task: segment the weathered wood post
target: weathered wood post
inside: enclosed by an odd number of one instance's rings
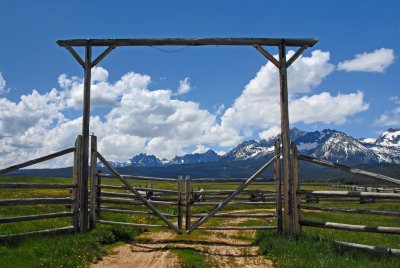
[[[74,227],[74,231],[78,231],[79,229],[79,218],[80,196],[81,166],[81,162],[82,136],[80,135],[79,134],[75,142],[74,162],[73,171],[73,178],[72,176],[73,184],[77,186],[76,187],[72,189],[72,201],[71,212],[73,212],[74,213],[72,217],[72,226]]]
[[[279,46],[279,59],[280,89],[280,98],[281,120],[281,127],[282,149],[282,166],[283,184],[284,206],[284,235],[291,235],[293,232],[292,220],[291,193],[290,166],[290,146],[289,123],[288,96],[287,77],[286,47],[286,46],[283,39],[282,42]]]
[[[190,176],[186,176],[185,179],[185,197],[186,209],[185,214],[186,212],[185,226],[187,233],[190,229],[191,225],[191,189]]]
[[[90,210],[89,221],[90,229],[91,229],[95,228],[96,224],[96,213],[97,189],[96,185],[97,179],[97,137],[93,135],[91,137],[91,163],[90,168],[91,166],[90,181]]]
[[[80,230],[84,232],[88,230],[88,177],[89,165],[88,161],[89,155],[89,131],[90,109],[90,97],[91,75],[92,64],[91,60],[92,56],[92,48],[88,40],[85,49],[84,74],[83,110],[82,125],[82,144],[81,161],[82,163],[81,168],[82,180],[80,196],[81,196],[80,212]]]
[[[96,194],[96,221],[99,220],[100,216],[100,210],[101,204],[100,200],[101,194],[101,172],[99,169],[97,176]]]
[[[183,182],[183,178],[184,177],[180,176],[178,178],[178,229],[180,230],[180,234],[182,234],[183,218]]]
[[[298,150],[295,144],[293,142],[291,145],[291,152],[292,160],[291,158],[292,170],[292,189],[291,194],[292,198],[293,218],[293,234],[296,236],[300,236],[301,232],[301,227],[300,222],[301,218],[300,197],[299,193],[298,195],[298,190],[300,189],[299,174],[299,167]]]
[[[276,158],[274,161],[274,178],[275,182],[276,198],[276,205],[277,225],[277,230],[278,234],[282,234],[283,229],[282,214],[282,199],[281,186],[280,165],[280,158]],[[278,139],[276,140],[275,141],[275,147],[274,151],[275,155],[280,155],[280,140]]]

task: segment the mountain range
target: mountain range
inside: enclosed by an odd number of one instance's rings
[[[340,131],[328,129],[311,132],[302,131],[293,127],[290,131],[291,140],[298,146],[299,153],[330,161],[350,165],[372,164],[385,163],[400,164],[400,129],[389,129],[382,133],[377,139],[369,138],[356,139]],[[186,154],[182,156],[175,156],[172,160],[160,159],[153,155],[140,154],[133,157],[127,161],[122,163],[118,162],[112,162],[113,166],[118,168],[125,167],[164,167],[174,165],[193,164],[200,163],[227,162],[245,160],[254,160],[272,157],[274,150],[274,142],[280,135],[268,139],[243,141],[224,155],[219,155],[211,149],[203,153]]]

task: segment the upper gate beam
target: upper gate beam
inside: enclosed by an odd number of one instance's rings
[[[59,46],[86,46],[88,42],[92,46],[189,46],[212,45],[231,45],[242,46],[247,45],[252,46],[255,44],[262,46],[278,46],[284,43],[287,46],[301,47],[305,45],[312,48],[318,41],[318,39],[312,38],[148,38],[146,39],[83,39],[61,40],[56,41]]]

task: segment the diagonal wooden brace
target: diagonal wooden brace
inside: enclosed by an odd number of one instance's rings
[[[238,194],[244,189],[252,182],[268,167],[272,164],[273,164],[275,159],[276,159],[281,156],[279,155],[275,155],[274,157],[265,164],[255,173],[248,179],[240,185],[237,189],[218,205],[205,216],[201,218],[196,222],[187,230],[187,234],[189,234],[194,230],[205,222],[210,218],[220,211],[222,209]]]
[[[264,56],[279,69],[280,68],[280,64],[278,60],[277,60],[269,53],[259,45],[258,44],[254,44],[253,47],[254,47]]]
[[[291,64],[295,62],[298,57],[302,55],[302,53],[309,47],[305,45],[303,46],[297,50],[293,56],[287,61],[286,65],[287,69]]]
[[[116,176],[122,181],[125,185],[138,199],[142,201],[144,205],[154,212],[155,216],[156,215],[172,229],[178,233],[180,234],[181,230],[177,227],[170,221],[156,208],[146,199],[134,188],[132,186],[123,176],[119,174],[103,156],[98,152],[97,151],[97,155],[101,162]]]

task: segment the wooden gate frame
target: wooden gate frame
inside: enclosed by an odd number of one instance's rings
[[[83,39],[61,40],[55,42],[60,46],[66,48],[83,68],[84,72],[83,112],[82,133],[81,171],[83,183],[83,187],[82,191],[87,193],[89,162],[89,135],[90,103],[91,69],[99,63],[113,50],[117,47],[124,46],[200,46],[208,45],[229,46],[252,46],[258,50],[261,54],[279,69],[280,81],[280,99],[281,121],[282,149],[282,165],[284,206],[283,229],[285,235],[293,235],[293,209],[291,205],[293,197],[291,194],[292,182],[291,182],[289,121],[288,102],[287,69],[309,47],[313,47],[318,41],[318,39],[310,38],[204,38],[154,38],[152,39]],[[81,216],[82,231],[86,231],[88,224],[88,203],[84,202],[81,207],[84,209],[80,212],[86,215]],[[271,46],[278,47],[279,51],[279,60],[276,59],[261,46]],[[92,47],[108,47],[96,58],[92,61]],[[294,53],[288,61],[286,58],[286,46],[295,47],[299,49]],[[74,47],[85,47],[85,52],[84,61],[74,49]]]
[[[265,164],[249,178],[245,181],[232,193],[209,212],[203,217],[199,219],[192,225],[187,226],[187,230],[186,233],[189,234],[201,225],[205,223],[208,219],[212,217],[225,207],[235,196],[239,194],[249,185],[267,168],[272,164],[280,157],[280,155],[276,155]]]
[[[135,196],[138,199],[158,217],[171,229],[181,235],[182,229],[182,219],[178,219],[178,226],[177,226],[160,212],[159,210],[136,189],[128,182],[128,180],[112,167],[112,166],[97,150],[97,137],[93,135],[91,137],[91,183],[90,210],[90,214],[89,221],[92,228],[95,226],[97,209],[96,208],[96,183],[98,174],[97,169],[97,159],[98,159],[127,187]],[[182,188],[181,184],[181,179],[178,179],[178,184],[180,191]],[[81,213],[81,218],[86,216]],[[182,213],[179,214],[182,215]]]

